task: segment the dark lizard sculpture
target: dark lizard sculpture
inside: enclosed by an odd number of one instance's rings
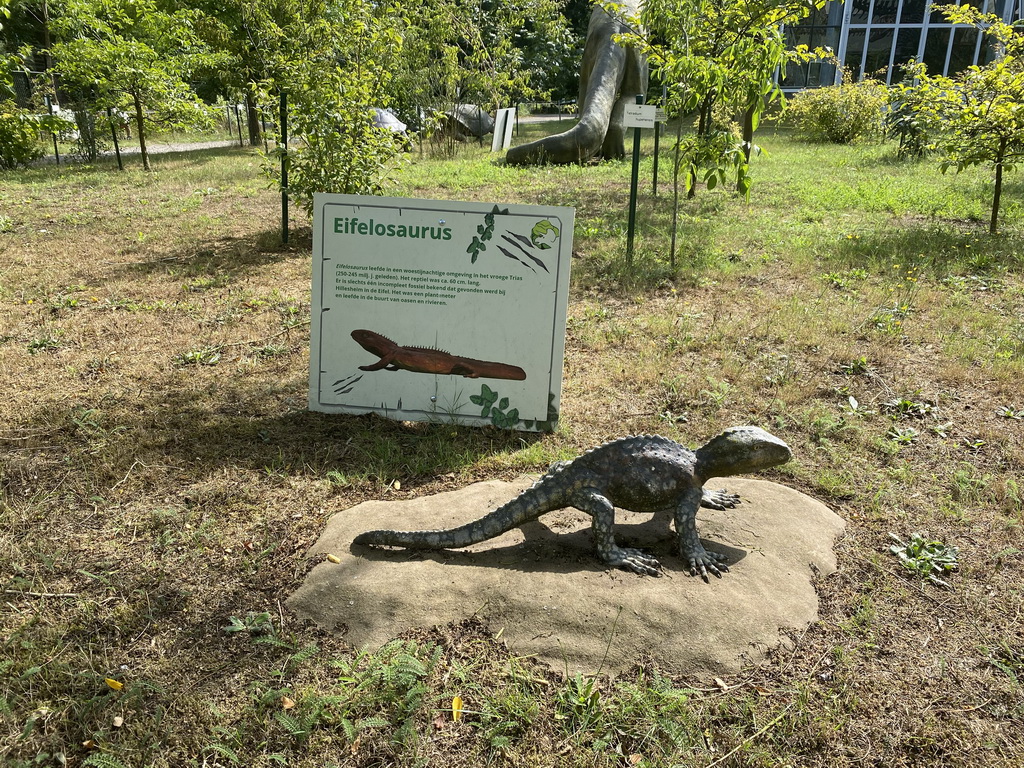
[[[359,329],[351,332],[351,337],[366,350],[380,357],[379,362],[358,368],[363,371],[390,370],[404,370],[412,372],[445,375],[459,375],[469,378],[488,378],[514,380],[526,380],[526,373],[522,368],[498,362],[492,362],[457,356],[441,350],[417,347],[406,347],[397,344],[387,337],[369,330]]]
[[[705,550],[698,537],[695,520],[699,505],[722,510],[739,504],[739,497],[724,490],[709,491],[702,488],[707,479],[757,471],[788,462],[792,454],[784,442],[755,426],[731,427],[694,452],[668,438],[648,435],[632,436],[610,441],[569,462],[556,463],[534,485],[514,499],[477,520],[453,529],[422,531],[373,530],[356,536],[354,544],[404,547],[411,549],[435,549],[458,548],[483,542],[550,511],[571,506],[591,515],[597,554],[604,563],[647,575],[659,576],[659,561],[635,549],[617,547],[613,531],[615,506],[644,514],[672,508],[679,551],[693,576],[698,574],[708,582],[708,571],[721,578],[721,571],[728,571],[722,556]]]

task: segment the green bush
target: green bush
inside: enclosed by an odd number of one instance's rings
[[[50,133],[59,133],[69,128],[73,128],[75,124],[55,115],[42,115],[20,108],[11,100],[0,102],[0,170],[9,170],[29,163],[42,156],[45,150],[42,144],[43,135]]]
[[[889,93],[883,83],[869,79],[863,81],[806,90],[797,94],[792,100],[787,110],[800,136],[809,141],[848,144],[860,138],[880,136],[884,134],[884,116]]]
[[[41,156],[43,152],[41,142],[42,130],[39,117],[25,110],[19,108],[11,101],[0,103],[0,169],[11,169],[24,165]]]

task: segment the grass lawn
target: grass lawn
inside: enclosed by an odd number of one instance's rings
[[[0,175],[0,386],[6,392],[0,436],[0,764],[7,766],[739,766],[1017,766],[1024,763],[1024,536],[1024,214],[1021,179],[1010,173],[1000,236],[986,234],[991,185],[982,169],[943,177],[933,163],[897,163],[892,145],[810,146],[781,133],[764,135],[749,204],[721,187],[681,202],[677,254],[670,263],[671,189],[666,153],[658,198],[650,196],[651,153],[645,158],[635,261],[624,263],[630,165],[521,169],[503,167],[474,145],[452,162],[412,156],[393,193],[406,196],[569,205],[577,209],[561,424],[554,434],[536,435],[319,414],[306,411],[311,229],[299,213],[288,246],[279,244],[279,194],[267,186],[257,154],[239,147],[154,156],[150,175],[131,157],[123,174],[114,165],[42,167]],[[368,655],[295,619],[281,606],[312,565],[303,557],[331,514],[368,498],[401,499],[542,469],[612,437],[653,431],[695,446],[727,426],[749,423],[765,427],[793,447],[794,462],[763,475],[824,501],[847,521],[836,574],[818,582],[822,618],[757,667],[726,681],[676,679],[645,660],[619,678],[569,678],[515,654],[478,622],[425,628]],[[919,578],[890,551],[894,535],[909,545],[917,532],[958,551],[959,568],[940,574],[947,587]],[[695,579],[677,579],[680,591],[715,588]],[[451,722],[455,696],[464,700],[464,719]]]

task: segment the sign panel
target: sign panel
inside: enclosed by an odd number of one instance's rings
[[[314,197],[314,233],[309,406],[312,410],[358,414],[372,412],[399,420],[430,421],[531,430],[552,430],[558,419],[574,217],[573,208],[319,194]]]
[[[506,150],[510,145],[515,122],[516,108],[504,108],[497,110],[491,148],[492,153]]]
[[[658,122],[667,122],[668,118],[667,112],[661,107],[655,107],[655,120]]]
[[[651,128],[655,127],[657,108],[653,105],[630,105],[628,104],[624,106],[624,115],[623,126],[627,128]]]

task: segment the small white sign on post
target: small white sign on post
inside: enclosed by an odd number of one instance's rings
[[[516,107],[497,109],[491,151],[496,152],[505,151],[510,145],[515,121]]]
[[[656,121],[656,112],[657,108],[653,105],[631,105],[627,104],[624,108],[624,114],[623,127],[628,128],[654,128]]]
[[[431,421],[534,431],[555,429],[559,413],[574,216],[573,208],[319,194],[314,196],[313,253],[309,408],[317,411],[359,414],[374,412],[398,420]]]

